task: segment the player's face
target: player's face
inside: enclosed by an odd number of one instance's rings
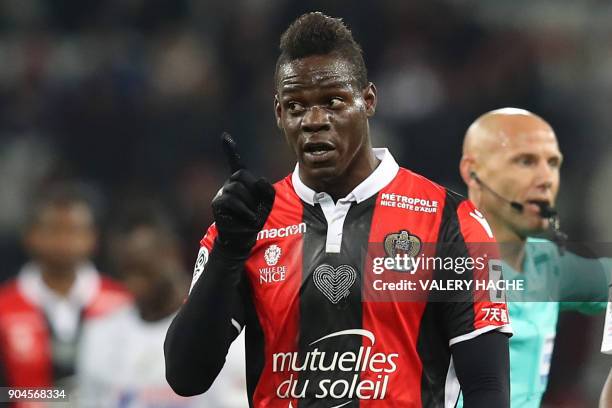
[[[562,158],[554,132],[549,127],[541,127],[528,132],[519,132],[504,138],[500,148],[489,157],[481,173],[493,189],[503,197],[523,204],[524,208],[520,213],[513,209],[507,204],[491,194],[484,193],[482,197],[482,205],[501,222],[522,236],[526,236],[541,232],[548,227],[549,221],[540,217],[540,210],[536,202],[542,202],[554,206],[560,184],[560,169]]]
[[[169,261],[169,257],[172,252],[167,248],[163,247],[158,244],[160,240],[156,231],[146,227],[136,229],[119,241],[115,242],[116,248],[115,256],[117,261],[117,271],[124,284],[133,295],[137,305],[141,309],[155,309],[157,305],[163,302],[171,287],[169,283],[172,274],[179,273],[177,266]]]
[[[368,117],[374,114],[376,102],[376,90],[372,83],[362,90],[357,86],[352,68],[349,62],[332,54],[311,56],[285,63],[279,69],[278,93],[275,97],[275,110],[278,126],[283,130],[289,145],[295,153],[300,166],[300,175],[307,184],[318,186],[327,182],[341,182],[363,162],[369,153],[368,126]]]
[[[86,260],[93,252],[96,240],[93,224],[93,217],[89,208],[81,204],[63,206],[51,206],[43,209],[38,221],[31,229],[26,236],[26,244],[38,262],[47,267],[52,271],[74,268],[77,264]]]

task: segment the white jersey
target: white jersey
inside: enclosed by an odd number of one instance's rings
[[[248,407],[245,376],[244,335],[240,335],[230,348],[225,365],[210,390],[201,396],[186,398],[176,395],[165,380],[165,366],[162,343],[174,315],[156,322],[147,322],[142,320],[134,308],[126,308],[118,312],[102,318],[93,320],[85,325],[77,365],[78,391],[76,395],[79,407],[93,408],[102,407],[141,408],[181,408],[200,407],[223,408]]]

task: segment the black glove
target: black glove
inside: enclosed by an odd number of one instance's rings
[[[275,191],[272,185],[264,178],[257,179],[254,175],[244,168],[240,162],[240,157],[236,151],[236,144],[228,133],[223,133],[223,143],[224,149],[233,173],[212,201],[213,214],[218,232],[217,245],[234,254],[241,255],[247,255],[255,243],[258,232],[262,229],[272,208],[275,196]]]

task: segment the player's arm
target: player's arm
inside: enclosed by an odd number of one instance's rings
[[[599,407],[602,408],[608,408],[612,406],[612,369],[611,369],[608,376],[601,393]]]
[[[560,310],[573,310],[588,314],[599,313],[605,310],[608,297],[608,287],[611,281],[610,277],[612,272],[612,259],[608,258],[596,258],[592,259],[579,256],[568,251],[567,250],[564,254],[558,257],[558,262],[560,278],[561,298]]]
[[[164,345],[167,381],[176,393],[183,396],[188,396],[200,394],[208,390],[223,367],[228,349],[231,343],[239,333],[244,323],[244,315],[240,290],[240,284],[244,262],[248,254],[234,253],[215,243],[199,278],[193,286],[189,295],[168,329]],[[207,250],[204,246],[198,258],[199,260]]]
[[[471,339],[454,344],[451,348],[455,370],[463,392],[463,403],[465,408],[494,407],[509,407],[510,393],[509,364],[509,354],[508,337],[504,334],[497,331],[491,331]]]
[[[208,390],[223,366],[229,346],[241,329],[237,316],[241,315],[243,298],[240,288],[245,263],[256,240],[257,233],[261,230],[271,210],[275,194],[273,186],[264,179],[257,179],[248,171],[243,169],[235,171],[214,199],[212,205],[215,222],[216,238],[209,245],[210,251],[203,265],[203,271],[193,286],[189,296],[175,317],[167,333],[164,345],[167,381],[178,395],[188,396],[200,394]],[[230,148],[230,163],[233,170],[239,167],[237,154]]]
[[[446,301],[438,304],[453,358],[455,369],[463,394],[464,407],[510,407],[509,361],[509,347],[508,338],[512,331],[510,327],[504,294],[494,290],[476,290],[473,284],[472,289],[465,291],[446,292]],[[471,202],[453,193],[447,192],[444,217],[445,223],[441,226],[439,239],[443,243],[437,250],[438,256],[473,260],[473,267],[467,270],[449,274],[448,279],[462,279],[468,281],[498,281],[501,277],[499,251],[490,227],[482,215]]]

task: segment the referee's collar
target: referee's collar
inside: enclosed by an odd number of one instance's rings
[[[399,166],[387,148],[373,148],[374,155],[381,161],[375,170],[352,191],[345,197],[339,200],[346,202],[354,201],[360,203],[376,194],[394,179],[399,169]],[[292,182],[294,189],[299,197],[305,202],[311,205],[318,203],[321,193],[316,192],[302,182],[299,176],[299,164],[296,164],[292,177]]]

